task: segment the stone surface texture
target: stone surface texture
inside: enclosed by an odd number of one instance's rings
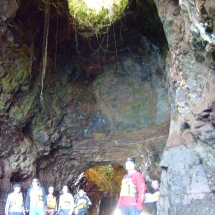
[[[43,27],[43,10],[50,11],[58,8],[54,3],[51,8],[37,0],[38,12],[33,11],[34,1],[19,2],[15,0],[2,0],[0,4],[0,41],[1,45],[0,62],[0,124],[0,210],[3,211],[6,196],[12,189],[12,183],[21,183],[24,193],[30,185],[32,178],[38,177],[45,188],[52,184],[59,191],[64,184],[73,187],[79,175],[91,167],[109,164],[123,165],[126,157],[136,157],[138,169],[143,173],[147,181],[161,177],[161,195],[158,202],[159,215],[214,215],[215,187],[215,154],[214,150],[215,136],[215,91],[214,87],[215,73],[215,3],[211,0],[155,0],[156,7],[151,10],[153,1],[135,0],[141,12],[148,12],[150,19],[157,10],[167,40],[169,49],[157,45],[163,36],[159,28],[152,27],[158,22],[156,18],[147,27],[152,30],[145,37],[141,31],[129,28],[134,22],[142,28],[146,16],[136,16],[136,12],[127,14],[128,18],[121,23],[115,24],[116,28],[105,37],[98,35],[93,40],[83,40],[66,25],[55,31],[57,21],[50,18],[50,27],[46,22]],[[41,41],[48,28],[53,35],[61,35],[57,45],[53,37]],[[147,37],[157,30],[157,41],[152,41]],[[46,58],[44,54],[47,40],[49,43],[49,51]],[[61,13],[60,9],[64,7],[65,1],[59,8],[59,18],[66,19]],[[30,19],[19,19],[25,11]],[[36,21],[31,29],[30,26],[32,20]],[[130,15],[133,23],[129,25]],[[30,7],[33,12],[27,13]],[[168,52],[167,58],[164,51]]]
[[[215,60],[214,56],[215,35],[214,14],[215,6],[214,1],[203,1],[199,0],[183,1],[162,1],[156,1],[156,3],[170,49],[167,58],[167,65],[169,77],[169,97],[171,101],[171,117],[169,135],[163,156],[160,165],[163,169],[161,177],[161,196],[159,200],[159,215],[175,214],[179,215],[184,214],[214,214],[215,208],[212,203],[215,199],[214,190],[214,173],[215,169],[214,156],[214,124],[213,120],[214,112],[214,78]]]

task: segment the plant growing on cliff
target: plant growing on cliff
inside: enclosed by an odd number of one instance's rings
[[[121,17],[128,3],[128,0],[68,0],[69,10],[70,14],[72,18],[72,21],[75,31],[85,37],[89,37],[95,35],[108,32],[107,31],[108,27],[110,27],[115,21]]]

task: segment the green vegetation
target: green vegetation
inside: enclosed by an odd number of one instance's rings
[[[94,183],[99,187],[100,191],[106,192],[111,194],[115,193],[119,193],[121,185],[121,181],[124,174],[125,174],[125,170],[121,167],[112,165],[108,165],[104,166],[98,166],[88,169],[84,174],[86,178],[90,181]]]
[[[76,31],[78,33],[85,37],[88,37],[99,34],[106,33],[108,28],[109,27],[118,19],[121,17],[128,3],[128,0],[114,0],[116,1],[111,0],[95,1],[97,0],[92,1],[82,0],[68,0],[69,10],[71,15],[73,19],[73,24]]]

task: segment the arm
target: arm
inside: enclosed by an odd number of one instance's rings
[[[118,201],[117,206],[118,207],[121,205],[122,197],[123,196],[120,196]]]
[[[92,205],[92,203],[88,197],[86,195],[85,197],[88,205]]]
[[[24,215],[25,213],[24,201],[23,196],[21,192],[20,194],[22,198],[22,205],[21,207],[22,209]]]
[[[30,187],[27,192],[25,203],[25,209],[28,210],[29,210],[30,204]]]
[[[152,198],[153,202],[157,201],[159,197],[160,193],[161,192],[157,191],[153,194],[152,193]]]
[[[117,205],[117,207],[121,206],[122,198],[123,198],[120,194],[119,199]],[[127,175],[123,176],[126,177],[126,176]],[[122,182],[121,181],[121,183],[122,183]],[[121,192],[121,191],[120,190],[120,192]]]
[[[140,172],[137,172],[132,178],[132,182],[134,183],[137,188],[138,195],[137,204],[137,209],[140,210],[142,209],[144,202],[144,198],[146,191],[146,189],[145,180]]]
[[[57,213],[61,212],[60,211],[61,205],[61,200],[62,202],[61,197],[61,196],[60,194],[58,205]]]
[[[70,194],[71,201],[70,199],[71,210],[70,214],[72,215],[74,208],[74,199],[72,194]]]
[[[57,210],[57,201],[56,197],[54,197],[56,206],[55,209],[56,212]]]
[[[9,213],[10,199],[10,195],[12,194],[9,194],[7,198],[6,204],[5,207],[5,214],[8,215]]]
[[[43,197],[44,206],[47,207],[47,199],[45,189],[42,187],[41,186]]]

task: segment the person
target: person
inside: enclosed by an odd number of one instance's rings
[[[19,184],[15,184],[14,183],[13,188],[14,191],[8,195],[6,202],[5,209],[5,214],[8,215],[25,215],[25,213],[23,197],[22,193],[20,192],[21,188]]]
[[[45,211],[46,211],[46,215],[54,215],[55,213],[56,210],[57,212],[57,204],[56,197],[53,195],[54,191],[54,187],[50,186],[48,190],[49,194],[46,196],[47,200],[47,207]]]
[[[41,186],[40,185],[39,180],[36,178],[35,177],[32,181],[32,184],[30,188],[28,189],[26,197],[25,206],[27,212],[29,212],[29,215],[44,215],[45,213],[45,209],[47,206],[47,202],[45,189]]]
[[[90,200],[86,194],[87,193],[83,191],[85,190],[80,189],[78,193],[78,195],[75,201],[75,208],[76,206],[78,213],[77,211],[77,215],[86,215],[88,210],[89,206],[93,204],[91,202]]]
[[[141,173],[135,170],[135,159],[133,158],[127,158],[126,163],[126,169],[128,174],[126,174],[122,180],[121,190],[119,199],[117,205],[117,210],[121,212],[119,213],[122,215],[138,215],[140,214],[143,207],[144,201],[144,196],[146,191],[146,187],[145,180]]]
[[[151,184],[151,185],[153,189],[153,190],[152,194],[150,198],[150,202],[153,202],[154,206],[154,215],[157,215],[158,214],[157,207],[157,202],[160,194],[159,187],[159,182],[157,180],[153,180]]]
[[[65,186],[63,186],[62,190],[62,194],[60,196],[59,201],[59,205],[57,214],[60,215],[72,215],[74,208],[74,200],[73,195],[68,192],[68,188],[65,184]]]

